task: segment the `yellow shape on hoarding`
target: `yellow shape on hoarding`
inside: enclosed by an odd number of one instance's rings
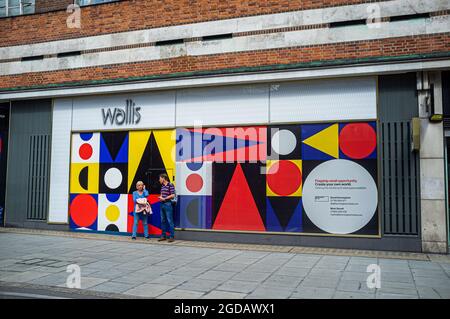
[[[128,162],[128,189],[131,189],[131,185],[133,182],[136,173],[141,161],[143,154],[145,150],[151,134],[151,131],[139,131],[135,132],[129,132],[129,139]]]
[[[176,146],[175,139],[175,130],[154,130],[153,133],[160,153],[166,170],[172,183],[175,183],[173,176],[175,175],[175,144]]]
[[[107,219],[111,222],[115,222],[119,219],[120,215],[120,211],[119,208],[115,205],[109,205],[111,206],[107,207],[105,214]]]
[[[318,150],[335,158],[339,158],[339,149],[338,134],[339,136],[338,128],[338,124],[334,124],[306,139],[302,142]]]
[[[94,194],[98,193],[99,189],[99,163],[72,163],[70,170],[70,193],[75,194]]]

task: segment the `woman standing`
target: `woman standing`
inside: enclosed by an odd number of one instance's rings
[[[136,236],[139,220],[141,220],[144,228],[144,234],[145,238],[149,239],[148,228],[148,223],[147,221],[148,215],[143,212],[145,211],[137,211],[138,202],[137,204],[138,199],[146,199],[149,195],[148,191],[145,189],[145,185],[142,181],[138,181],[136,184],[136,188],[137,190],[133,192],[133,196],[134,210],[133,214],[134,218],[134,221],[132,237],[133,240],[136,240]]]

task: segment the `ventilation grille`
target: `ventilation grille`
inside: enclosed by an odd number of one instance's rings
[[[50,135],[31,135],[29,141],[29,177],[27,195],[27,220],[46,220],[47,216],[49,181],[50,143]]]
[[[444,128],[445,129],[450,129],[450,117],[448,117],[444,116],[443,122]]]
[[[384,220],[384,234],[409,235],[418,235],[419,197],[419,162],[417,153],[411,152],[411,144],[410,121],[399,121],[397,122],[386,122],[381,124],[382,158],[382,178],[381,193],[383,197],[382,205]]]

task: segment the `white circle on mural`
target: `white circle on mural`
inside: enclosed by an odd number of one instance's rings
[[[106,171],[106,172],[104,176],[104,180],[107,187],[111,189],[115,189],[119,187],[121,185],[123,178],[122,174],[119,169],[115,168],[111,168]]]
[[[376,211],[378,202],[378,194],[377,187],[374,180],[368,171],[360,165],[352,161],[341,159],[337,159],[324,162],[313,169],[306,179],[303,185],[303,204],[305,212],[309,219],[319,228],[326,232],[334,234],[348,234],[353,233],[359,230],[369,223]]]
[[[281,155],[287,155],[293,152],[295,148],[297,143],[297,139],[293,133],[291,131],[287,130],[280,130],[273,134],[271,142],[272,147],[275,152]]]

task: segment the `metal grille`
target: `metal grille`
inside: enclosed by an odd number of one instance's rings
[[[418,235],[419,192],[419,161],[417,153],[411,152],[411,142],[410,121],[393,121],[381,123],[382,178],[381,193],[383,197],[382,205],[382,209],[384,213],[384,234]]]
[[[450,117],[444,117],[443,123],[444,127],[444,129],[450,129]]]
[[[48,195],[49,171],[49,164],[50,160],[49,156],[50,140],[50,135],[33,135],[29,137],[29,177],[27,197],[27,220],[47,220]]]

